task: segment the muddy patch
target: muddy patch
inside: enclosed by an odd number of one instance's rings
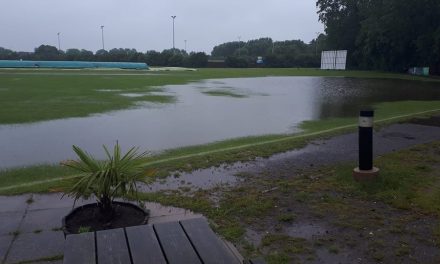
[[[237,176],[238,170],[243,167],[242,163],[237,163],[230,166],[225,165],[217,168],[202,169],[196,170],[190,173],[178,172],[171,173],[173,175],[163,179],[158,179],[154,182],[148,184],[142,183],[138,184],[138,189],[143,192],[154,192],[168,190],[179,190],[187,192],[201,189],[202,190],[207,190],[219,187],[223,187],[234,186],[243,181],[242,177]]]

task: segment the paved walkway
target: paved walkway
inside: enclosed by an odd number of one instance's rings
[[[24,261],[32,261],[29,263],[62,263],[62,258],[64,242],[64,236],[61,230],[61,220],[72,208],[73,200],[67,197],[61,199],[61,193],[43,195],[35,194],[31,194],[16,196],[0,196],[0,263],[16,263]],[[150,209],[150,218],[149,223],[155,223],[187,219],[201,216],[184,209],[171,207],[165,207],[155,203],[147,203],[146,208]],[[75,205],[78,206],[92,201],[80,201]],[[53,262],[48,260],[53,258]]]

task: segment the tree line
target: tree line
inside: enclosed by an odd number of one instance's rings
[[[58,50],[56,47],[48,45],[41,45],[35,49],[34,52],[17,52],[0,47],[0,60],[38,60],[61,61],[92,61],[115,62],[144,62],[151,66],[198,67],[206,67],[208,60],[208,56],[203,52],[192,52],[188,54],[185,50],[173,49],[167,49],[160,52],[155,51],[139,52],[135,49],[121,48],[115,48],[108,51],[102,49],[95,52],[97,53],[83,49],[67,49],[66,51]]]
[[[429,66],[433,72],[440,73],[440,0],[317,0],[319,19],[325,26],[325,49],[348,49],[348,63],[351,68],[368,69],[392,71],[405,71],[411,67],[420,67]]]
[[[115,48],[108,51],[101,49],[94,53],[84,49],[68,49],[65,51],[59,50],[55,47],[50,45],[41,45],[32,52],[17,52],[0,47],[0,60],[40,60],[93,61],[134,62],[143,62],[153,66],[167,66],[206,67],[208,63],[208,59],[221,60],[225,61],[224,65],[231,67],[252,67],[256,66],[257,57],[263,57],[264,67],[319,67],[320,61],[320,53],[323,47],[323,35],[307,44],[300,40],[273,41],[271,38],[262,38],[248,41],[232,42],[227,42],[214,47],[210,57],[203,52],[192,52],[188,54],[185,50],[175,49],[166,49],[161,52],[152,50],[144,53],[139,52],[135,49],[121,48]]]
[[[306,43],[301,40],[274,41],[270,38],[263,38],[252,40],[246,42],[240,41],[227,42],[214,47],[211,53],[211,58],[224,59],[227,66],[234,67],[246,67],[258,65],[256,63],[257,57],[263,57],[263,62],[261,66],[268,67],[320,67],[320,54],[324,46],[324,35],[320,35],[309,43]]]

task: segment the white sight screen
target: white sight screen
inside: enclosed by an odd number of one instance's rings
[[[341,50],[337,51],[322,51],[321,60],[321,69],[326,70],[345,70],[346,66],[347,50]]]

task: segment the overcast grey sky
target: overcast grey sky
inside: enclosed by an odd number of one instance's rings
[[[156,50],[161,51],[172,46],[172,22],[171,15],[176,15],[175,24],[175,38],[176,48],[184,49],[184,40],[187,40],[187,50],[211,52],[214,46],[229,41],[238,40],[239,35],[243,41],[263,37],[270,37],[275,40],[303,39],[306,43],[316,37],[316,32],[323,32],[323,25],[319,23],[314,0],[176,0],[4,0],[0,0],[0,46],[14,50],[29,51],[42,44],[57,46],[57,32],[61,32],[61,49],[76,48],[96,51],[102,47],[100,26],[104,25],[105,48],[134,48],[139,51]]]

